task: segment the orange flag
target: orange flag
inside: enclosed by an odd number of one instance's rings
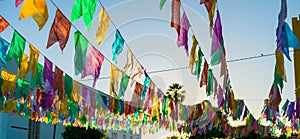
[[[216,4],[217,0],[200,0],[200,4],[205,4],[208,14],[210,23],[210,33],[212,37],[213,20],[213,19],[215,11]]]
[[[180,31],[180,13],[181,1],[179,0],[172,0],[172,12],[171,23],[171,27],[175,28],[176,32],[177,31],[179,37]]]
[[[46,47],[47,49],[54,44],[54,43],[59,42],[59,44],[62,51],[65,47],[69,38],[70,31],[71,25],[70,21],[63,15],[59,9],[57,9],[56,12],[56,16],[53,23],[50,31],[49,34],[48,42]]]
[[[204,86],[202,85],[207,85],[208,81],[208,67],[209,69],[208,64],[205,58],[204,66],[201,76],[200,87]]]
[[[9,24],[0,14],[0,33],[6,29],[9,25]]]

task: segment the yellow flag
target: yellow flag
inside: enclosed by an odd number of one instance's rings
[[[20,15],[19,20],[21,20],[28,17],[32,16],[32,17],[38,25],[39,26],[39,30],[41,30],[47,21],[48,19],[48,11],[47,7],[46,0],[25,0],[23,5],[22,6],[20,11]]]
[[[32,71],[32,78],[34,78],[36,76],[37,72],[37,68],[38,60],[40,53],[34,46],[30,44],[29,46],[30,50],[29,49],[30,57],[28,67],[28,72],[31,71]]]
[[[80,100],[80,96],[81,86],[79,82],[73,80],[73,84],[72,99],[76,102],[78,102]]]
[[[190,58],[189,65],[190,68],[192,73],[193,73],[193,69],[195,62],[196,64],[197,57],[196,46],[198,45],[198,41],[196,39],[194,35],[192,37],[193,43],[190,54]]]
[[[276,49],[275,56],[276,54],[276,69],[279,75],[282,79],[283,80],[286,82],[287,82],[285,70],[284,65],[284,57],[282,53]]]
[[[212,4],[211,7],[211,8],[208,14],[209,14],[210,28],[210,35],[212,36],[213,22],[213,21],[215,10],[217,0],[213,0],[211,4]]]
[[[111,18],[110,20],[110,18],[103,7],[102,7],[100,12],[99,15],[99,19],[98,28],[96,34],[95,39],[99,46],[102,43],[105,38],[105,34],[109,26]]]
[[[23,76],[21,77],[24,81],[26,77],[26,76],[28,72],[27,73],[28,65],[28,56],[25,54],[23,54],[21,65],[19,69],[18,68],[18,72],[17,77]]]
[[[9,91],[11,93],[12,97],[13,97],[16,85],[17,77],[16,75],[12,74],[7,71],[3,69],[2,70],[2,76],[3,82],[1,88],[2,92]]]
[[[119,70],[116,66],[111,63],[110,64],[110,68],[111,66],[110,71],[110,94],[113,94],[115,98],[116,96],[117,98],[118,90],[118,84]]]

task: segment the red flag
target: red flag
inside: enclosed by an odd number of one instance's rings
[[[64,84],[63,75],[63,71],[56,66],[55,66],[54,81],[54,86],[53,91],[57,91],[55,90],[59,89],[59,98],[61,101],[64,97]]]
[[[143,85],[137,82],[136,82],[134,91],[132,97],[130,104],[130,105],[138,107],[140,107],[141,103],[141,97]]]
[[[280,93],[279,89],[277,85],[275,86],[273,85],[275,84],[273,84],[269,93],[270,105],[270,107],[274,109],[278,112],[279,112],[279,105],[282,99]]]
[[[172,0],[172,11],[171,24],[170,26],[174,28],[175,28],[176,32],[177,31],[179,37],[180,31],[180,13],[181,1],[179,0]]]
[[[71,27],[71,24],[69,20],[63,15],[59,9],[57,9],[56,12],[56,16],[50,30],[49,35],[48,42],[46,47],[47,49],[53,45],[54,43],[59,42],[59,44],[62,51],[65,47],[69,38],[70,31]]]
[[[24,1],[22,0],[16,0],[15,5],[17,7]]]
[[[204,66],[201,76],[200,87],[204,86],[202,85],[207,85],[208,81],[208,67],[209,69],[208,64],[205,58]]]

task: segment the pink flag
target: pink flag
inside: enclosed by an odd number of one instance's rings
[[[22,0],[16,0],[15,5],[17,7],[24,1]]]
[[[190,24],[186,16],[185,12],[184,12],[181,19],[180,32],[180,33],[177,40],[177,45],[180,46],[184,46],[184,48],[187,54],[187,56],[189,55],[188,50],[188,33],[190,26]]]
[[[86,77],[88,75],[92,75],[94,77],[93,86],[94,88],[97,79],[99,78],[100,74],[101,67],[103,63],[104,59],[104,57],[95,47],[91,47],[89,53],[87,55],[84,68],[82,74],[82,79]]]

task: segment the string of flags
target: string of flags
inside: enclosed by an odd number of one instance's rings
[[[66,125],[80,126],[106,129],[111,130],[136,130],[140,128],[147,129],[151,134],[163,128],[172,131],[180,131],[193,134],[206,132],[214,127],[228,135],[235,137],[246,136],[251,130],[266,136],[276,128],[283,129],[281,133],[289,135],[299,131],[297,117],[299,117],[298,110],[298,100],[294,102],[287,101],[283,108],[283,115],[288,121],[292,121],[293,126],[287,126],[279,122],[272,127],[262,126],[260,119],[256,120],[251,114],[242,100],[236,100],[230,84],[230,80],[227,67],[222,29],[219,10],[215,10],[217,0],[201,0],[199,4],[204,4],[208,12],[212,39],[211,66],[221,64],[221,74],[224,78],[223,87],[219,84],[202,51],[198,44],[196,37],[192,36],[193,44],[190,54],[188,47],[188,30],[192,28],[184,11],[180,19],[180,10],[182,6],[180,0],[172,0],[172,12],[171,25],[178,33],[177,45],[184,47],[186,54],[190,56],[189,66],[192,74],[198,77],[200,87],[206,85],[206,91],[208,96],[212,95],[217,96],[218,102],[217,110],[211,106],[210,101],[204,101],[198,104],[190,106],[182,105],[164,96],[162,91],[153,83],[142,65],[137,60],[134,68],[134,56],[131,50],[127,50],[127,61],[122,71],[112,63],[117,63],[117,57],[122,52],[125,41],[117,27],[115,40],[112,46],[112,62],[110,62],[110,93],[119,99],[106,96],[99,91],[82,84],[74,80],[56,65],[53,72],[53,62],[44,56],[44,66],[38,63],[40,53],[33,45],[29,43],[29,58],[24,52],[27,40],[15,30],[10,44],[0,36],[1,53],[0,59],[5,69],[5,62],[15,59],[18,67],[18,73],[15,75],[3,69],[1,75],[0,111],[13,114],[18,114],[30,119],[54,124],[60,122]],[[276,33],[277,38],[276,61],[273,84],[269,96],[270,101],[266,101],[262,118],[271,119],[279,110],[278,106],[281,101],[280,93],[283,87],[283,83],[286,79],[283,54],[290,60],[288,48],[300,48],[298,41],[285,20],[287,11],[286,0],[282,0],[282,6],[278,18],[279,22]],[[67,19],[57,7],[55,18],[49,33],[47,49],[58,41],[62,52],[68,41],[72,22],[82,17],[88,31],[91,25],[97,2],[96,0],[76,0],[72,10],[71,21]],[[100,74],[103,61],[107,58],[93,46],[89,48],[90,42],[77,30],[74,34],[75,54],[74,58],[75,74],[84,78],[89,75],[94,76],[93,88]],[[48,17],[47,1],[41,0],[37,6],[30,0],[25,0],[20,11],[20,20],[31,16],[37,24],[40,31],[47,21]],[[105,38],[105,33],[111,21],[102,4],[99,16],[98,30],[94,40],[100,45]],[[231,117],[235,120],[246,120],[248,127],[233,127],[223,119]],[[124,94],[130,82],[130,87],[134,87],[132,101],[123,101]],[[0,15],[0,33],[7,28],[10,24]],[[143,85],[137,82],[144,72],[145,78]],[[179,120],[186,121],[183,125],[174,124]],[[32,77],[28,82],[26,75],[31,72]],[[16,7],[21,4],[23,0],[16,0]],[[167,1],[161,0],[160,10]],[[120,85],[118,84],[120,72],[122,73]],[[213,21],[215,11],[217,15],[214,24]],[[222,112],[221,116],[216,114],[218,110]],[[22,10],[28,8],[33,9],[32,11]],[[202,62],[204,66],[201,73]]]

